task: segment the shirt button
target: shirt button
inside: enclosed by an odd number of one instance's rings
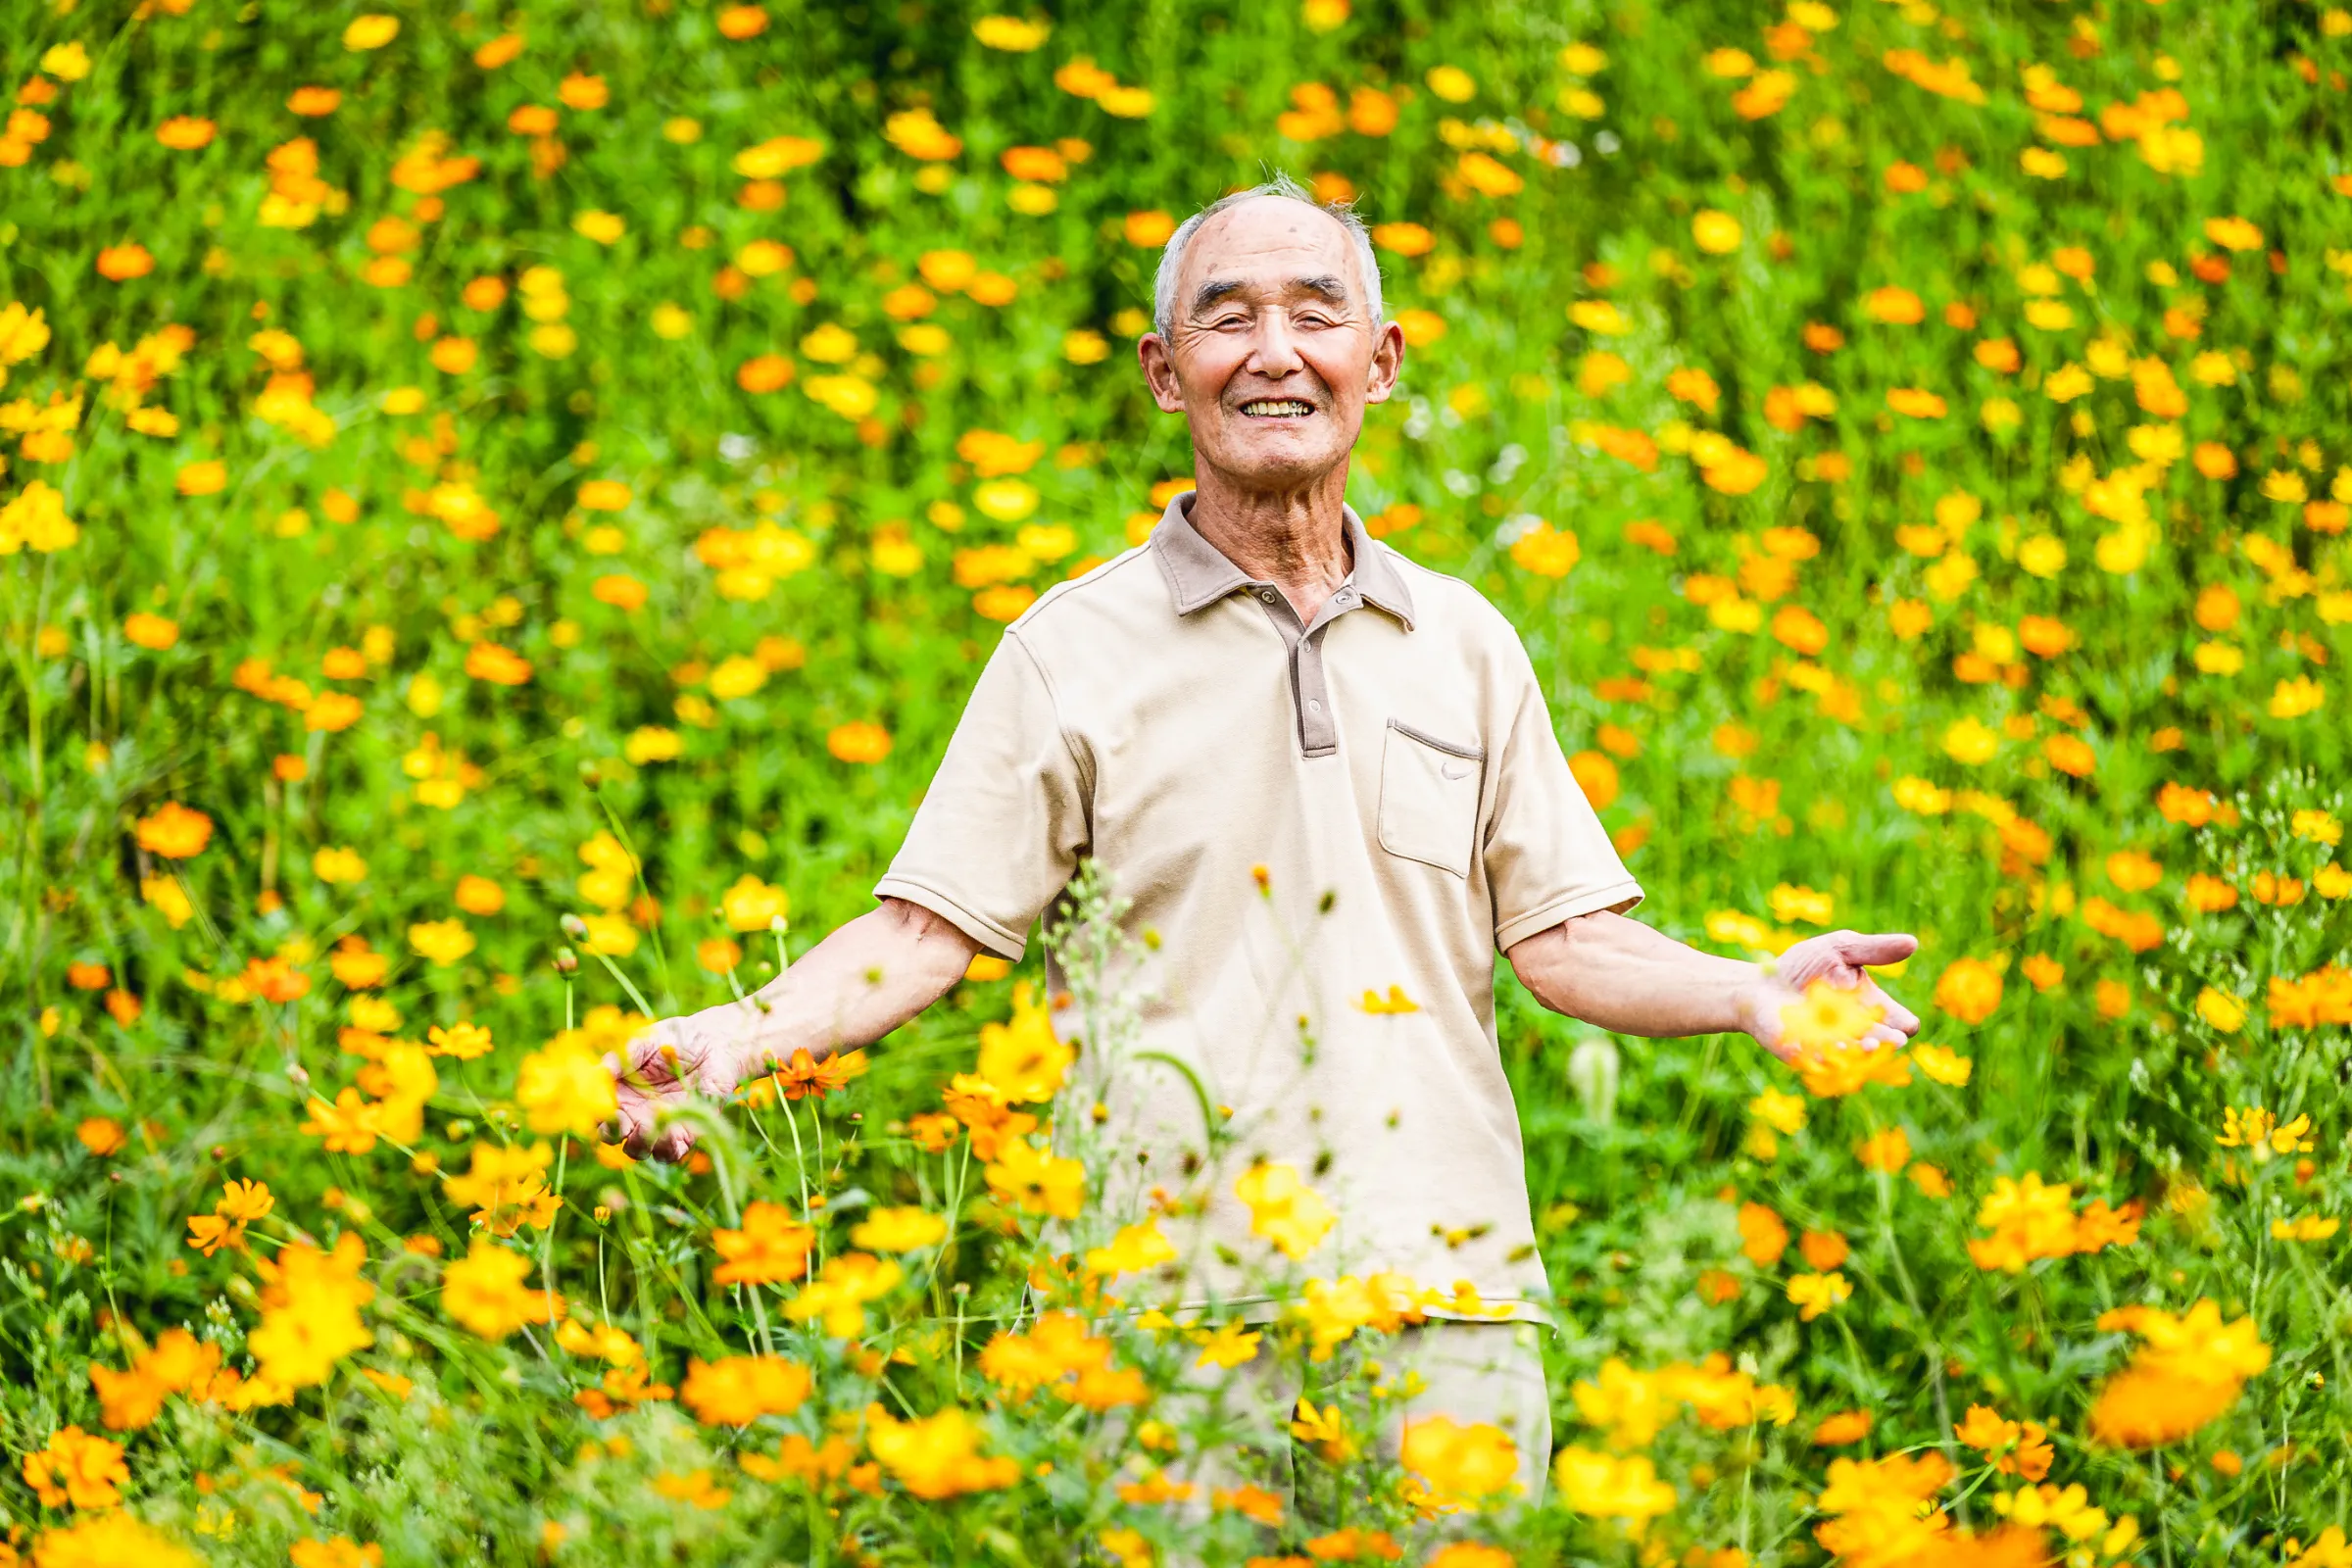
[[[1323,705],[1320,700],[1310,700],[1307,705],[1309,712],[1320,714],[1323,710]]]
[[[1262,601],[1268,604],[1272,604],[1277,596],[1271,591],[1261,591],[1260,597]]]

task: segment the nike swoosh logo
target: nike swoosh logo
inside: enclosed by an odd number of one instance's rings
[[[1449,780],[1462,779],[1470,776],[1476,770],[1467,764],[1443,763],[1441,767],[1442,776]]]

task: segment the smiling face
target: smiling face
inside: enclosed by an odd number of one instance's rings
[[[1138,349],[1158,407],[1187,415],[1198,465],[1242,491],[1292,491],[1344,473],[1368,403],[1384,402],[1395,387],[1402,356],[1401,330],[1374,318],[1350,235],[1335,218],[1301,201],[1260,196],[1226,209],[1202,223],[1185,252],[1170,335],[1147,334]]]

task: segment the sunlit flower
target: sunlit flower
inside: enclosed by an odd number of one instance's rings
[[[692,1359],[677,1397],[700,1421],[712,1425],[744,1427],[765,1415],[790,1415],[799,1408],[813,1389],[813,1380],[808,1366],[771,1355],[741,1355],[707,1363],[699,1358]]]
[[[549,1292],[531,1289],[525,1282],[536,1272],[531,1257],[481,1236],[474,1239],[466,1257],[450,1263],[443,1272],[441,1305],[447,1316],[482,1339],[505,1339],[526,1325],[549,1321],[561,1311],[561,1301]]]
[[[1061,1218],[1075,1218],[1083,1201],[1085,1182],[1084,1166],[1076,1159],[1056,1156],[1032,1145],[1026,1138],[1012,1138],[1002,1145],[996,1159],[984,1167],[984,1176],[992,1195],[1026,1211]]]
[[[136,834],[140,847],[152,854],[174,859],[189,858],[200,853],[210,843],[214,822],[204,813],[184,807],[175,802],[168,802],[137,822]]]
[[[936,1245],[948,1236],[950,1227],[944,1216],[916,1207],[884,1207],[873,1209],[865,1219],[852,1229],[851,1238],[853,1245],[872,1251],[903,1252],[918,1250]]]
[[[877,1405],[868,1410],[868,1444],[882,1468],[911,1494],[929,1501],[1010,1487],[1019,1479],[1019,1466],[1010,1457],[981,1455],[981,1432],[968,1413],[953,1405],[924,1418],[900,1422]]]
[[[1787,1287],[1787,1297],[1790,1303],[1800,1307],[1800,1319],[1810,1322],[1850,1298],[1852,1292],[1850,1283],[1838,1272],[1823,1274],[1800,1274],[1792,1277]]]
[[[1337,1218],[1321,1197],[1303,1183],[1296,1168],[1286,1163],[1267,1162],[1253,1166],[1236,1181],[1234,1191],[1250,1209],[1252,1234],[1270,1241],[1279,1251],[1294,1259],[1302,1258],[1324,1240]]]
[[[757,1200],[745,1208],[741,1228],[713,1230],[712,1245],[722,1260],[710,1278],[717,1284],[775,1284],[797,1279],[806,1273],[815,1242],[815,1231],[794,1220],[783,1205]]]

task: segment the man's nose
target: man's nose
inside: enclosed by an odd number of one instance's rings
[[[1300,369],[1303,364],[1286,319],[1277,313],[1260,318],[1247,368],[1262,377],[1279,380]]]

